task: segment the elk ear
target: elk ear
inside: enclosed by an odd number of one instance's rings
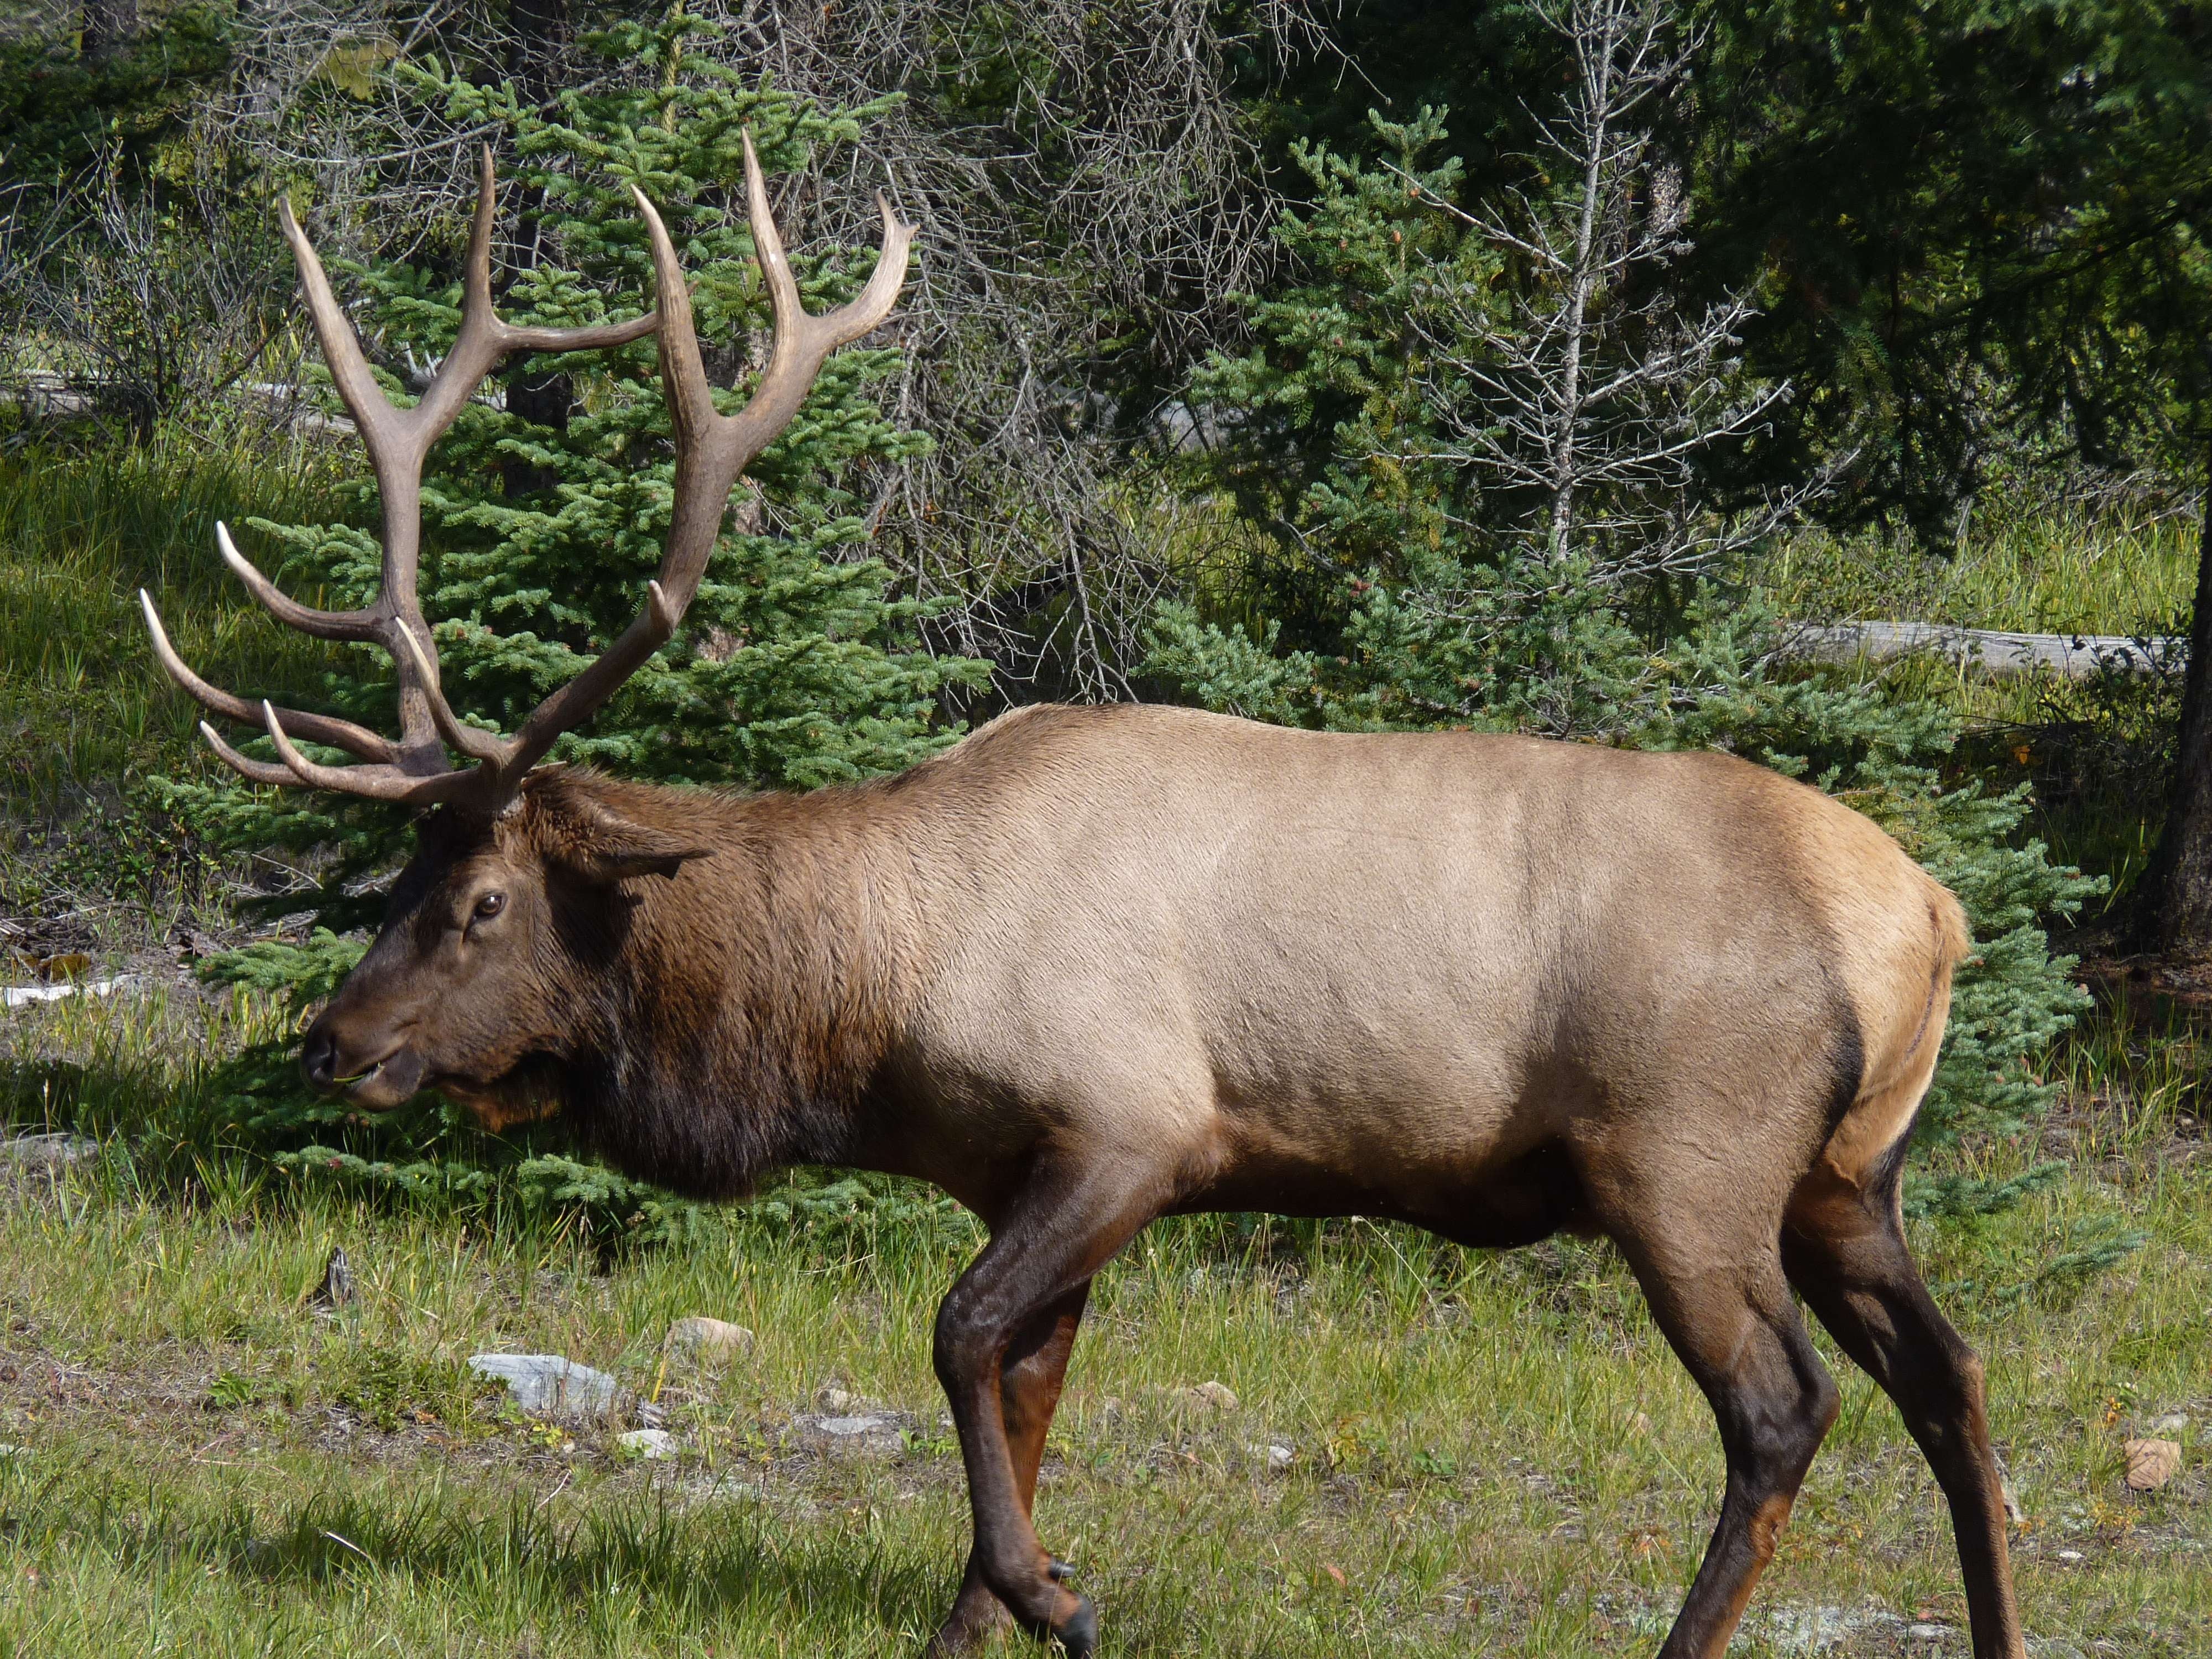
[[[584,823],[576,824],[558,860],[572,874],[592,884],[606,884],[652,874],[672,880],[684,861],[712,856],[713,849],[671,832],[630,821],[600,807]]]

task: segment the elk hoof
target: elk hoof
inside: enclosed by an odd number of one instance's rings
[[[1097,1619],[1092,1605],[1087,1598],[1078,1595],[1075,1611],[1056,1626],[1054,1632],[1069,1659],[1089,1659],[1096,1648],[1097,1637]]]
[[[924,1659],[950,1659],[975,1652],[1000,1631],[1012,1628],[1014,1621],[1006,1607],[987,1592],[979,1603],[972,1606],[964,1599],[953,1611],[924,1650]]]

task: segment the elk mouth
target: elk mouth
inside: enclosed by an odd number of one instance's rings
[[[427,1066],[417,1050],[404,1046],[391,1052],[352,1077],[333,1079],[333,1086],[343,1093],[348,1103],[371,1110],[391,1109],[410,1099],[422,1087]]]

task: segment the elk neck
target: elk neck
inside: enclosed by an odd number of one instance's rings
[[[650,877],[623,884],[631,906],[618,943],[586,972],[577,1050],[560,1088],[571,1133],[627,1173],[702,1199],[742,1195],[773,1170],[795,1164],[851,1164],[867,1139],[864,1116],[871,1085],[913,1006],[923,967],[919,910],[902,843],[878,791],[867,786],[747,797],[621,783],[586,775],[574,783],[628,819],[678,833],[710,851],[670,879]]]

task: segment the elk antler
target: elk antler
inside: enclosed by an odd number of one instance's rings
[[[488,815],[503,809],[561,734],[585,722],[674,632],[703,577],[735,480],[797,411],[828,356],[882,323],[902,285],[914,228],[899,222],[879,193],[885,232],[878,267],[862,293],[847,306],[818,319],[805,313],[781,245],[749,131],[743,138],[750,227],[771,301],[775,340],[769,365],[747,407],[732,417],[717,412],[702,362],[688,294],[667,233],[648,200],[634,189],[653,240],[658,311],[629,322],[568,330],[510,326],[493,309],[489,265],[494,206],[491,153],[483,151],[459,335],[428,389],[412,409],[397,409],[380,392],[315,255],[284,202],[279,207],[331,374],[368,451],[384,504],[382,583],[374,604],[349,612],[314,611],[288,598],[240,556],[221,526],[217,539],[225,561],[278,620],[322,639],[378,641],[396,662],[401,735],[397,743],[348,721],[238,698],[203,681],[174,653],[149,597],[140,594],[158,659],[180,686],[215,714],[264,727],[283,763],[256,762],[239,754],[205,721],[200,730],[227,764],[257,783],[303,785],[416,806],[453,801]],[[677,453],[674,514],[659,571],[639,616],[605,653],[540,703],[511,738],[462,724],[443,696],[431,637],[417,599],[421,471],[428,450],[492,368],[514,351],[575,351],[620,345],[654,331]],[[330,768],[306,758],[293,738],[343,749],[362,764]],[[447,748],[476,764],[449,767]]]

